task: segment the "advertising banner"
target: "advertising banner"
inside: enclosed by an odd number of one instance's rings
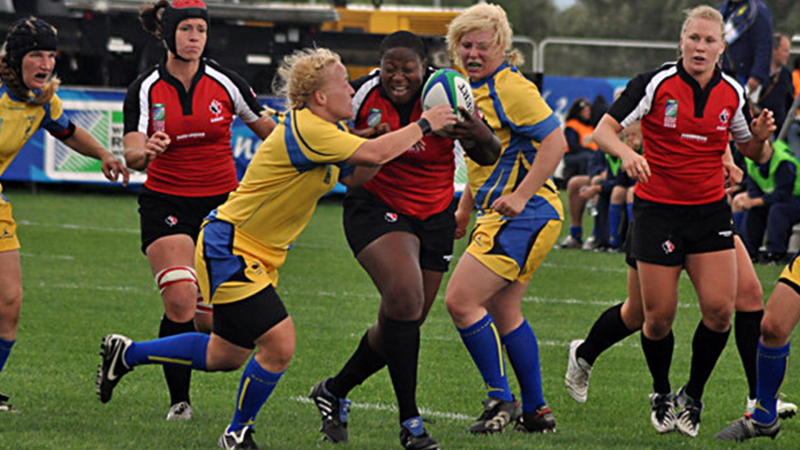
[[[28,142],[2,176],[2,180],[7,180],[52,183],[65,182],[92,183],[106,183],[100,168],[100,162],[76,153],[40,129]],[[121,90],[62,88],[58,93],[63,102],[65,111],[74,123],[88,130],[99,142],[119,159],[123,160],[123,104],[125,92]],[[627,80],[614,79],[561,77],[547,76],[544,80],[542,96],[562,121],[571,103],[581,96],[591,101],[601,94],[608,103],[612,102],[615,92],[623,89]],[[232,154],[240,180],[261,142],[244,123],[237,119],[232,126]],[[456,191],[461,192],[466,182],[465,164],[462,150],[459,146],[456,150]],[[278,110],[283,108],[282,100],[275,98],[260,98],[262,104]],[[145,181],[146,173],[133,171],[131,175],[131,184],[136,187]],[[333,192],[344,193],[344,187],[339,184]]]

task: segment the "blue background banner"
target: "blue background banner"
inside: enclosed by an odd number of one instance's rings
[[[2,176],[2,180],[24,181],[42,183],[76,182],[83,183],[93,183],[104,182],[98,165],[91,166],[86,158],[76,154],[40,129],[28,142]],[[87,129],[109,150],[122,160],[122,104],[126,93],[122,90],[113,90],[62,88],[58,94],[64,102],[65,111],[73,121]],[[562,122],[571,103],[582,96],[592,102],[600,94],[610,104],[616,92],[624,88],[626,79],[581,78],[549,76],[544,79],[542,95]],[[237,119],[232,126],[232,151],[240,180],[261,142],[244,123]],[[276,110],[283,109],[282,99],[270,97],[258,99],[262,104]],[[141,173],[134,173],[131,184],[135,186],[142,184],[146,176]],[[345,188],[339,184],[333,192],[343,193]]]

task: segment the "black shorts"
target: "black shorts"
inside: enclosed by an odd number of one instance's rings
[[[349,189],[343,203],[344,209],[344,228],[347,240],[354,255],[358,255],[365,247],[378,238],[388,233],[397,231],[406,232],[417,236],[420,241],[420,265],[421,269],[443,272],[447,271],[452,257],[456,226],[454,213],[457,203],[455,198],[444,211],[433,215],[424,220],[416,219],[393,211],[364,188],[360,188]]]
[[[620,167],[617,174],[615,178],[615,186],[620,186],[625,188],[629,188],[635,186],[636,180],[631,178],[627,173]]]
[[[666,266],[684,266],[686,255],[712,252],[734,248],[733,231],[731,227],[731,210],[726,200],[700,205],[671,205],[647,201],[635,196],[633,208],[634,223],[631,239],[631,256],[637,261]]]
[[[238,346],[250,349],[255,348],[255,342],[258,338],[289,316],[275,288],[271,285],[250,297],[239,301],[214,305],[213,326],[213,333]]]
[[[142,187],[138,200],[141,232],[141,250],[145,254],[148,246],[161,237],[178,234],[187,234],[196,242],[204,218],[227,199],[228,194],[205,197],[187,197],[164,194]]]

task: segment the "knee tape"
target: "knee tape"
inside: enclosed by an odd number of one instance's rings
[[[164,291],[168,286],[178,283],[183,282],[193,283],[196,286],[198,286],[197,276],[195,271],[192,267],[178,266],[174,266],[163,270],[157,273],[155,277],[155,280],[162,295]]]

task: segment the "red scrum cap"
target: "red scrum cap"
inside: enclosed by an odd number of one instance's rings
[[[175,0],[165,8],[161,21],[162,38],[170,51],[180,59],[182,59],[177,52],[175,40],[175,36],[177,28],[180,22],[187,19],[198,18],[205,20],[207,27],[209,23],[208,9],[202,0]]]

